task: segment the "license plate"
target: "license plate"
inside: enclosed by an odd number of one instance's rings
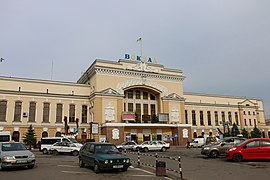
[[[123,168],[123,165],[114,165],[113,168]]]
[[[27,160],[17,160],[17,163],[27,163]]]

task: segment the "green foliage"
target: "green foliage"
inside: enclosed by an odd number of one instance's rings
[[[259,129],[255,126],[252,132],[251,133],[251,137],[254,138],[259,138],[263,135],[262,134]]]
[[[31,124],[28,128],[28,131],[26,133],[23,138],[23,142],[30,148],[34,145],[35,145],[37,141],[35,132]]]
[[[151,123],[157,123],[158,122],[158,118],[157,115],[154,114],[153,116],[152,114]]]
[[[139,120],[139,119],[137,111],[135,111],[135,121],[136,123],[140,123],[138,122]]]
[[[241,135],[242,134],[244,138],[249,138],[249,134],[247,130],[244,128],[243,127],[242,131]]]
[[[235,137],[236,136],[241,133],[240,132],[240,131],[238,127],[234,122],[233,125],[231,133],[231,136]]]

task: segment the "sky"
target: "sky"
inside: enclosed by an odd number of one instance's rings
[[[84,71],[92,64],[95,59],[101,59],[117,61],[124,58],[125,53],[140,55],[140,47],[136,40],[140,37],[142,38],[142,56],[156,58],[158,63],[163,65],[167,68],[180,69],[186,77],[184,81],[184,91],[189,92],[247,97],[263,99],[266,119],[270,119],[270,85],[269,81],[270,73],[270,0],[264,0],[146,0],[129,1],[125,0],[48,0],[44,1],[38,0],[0,0],[0,57],[5,59],[0,65],[0,76],[4,76],[72,82],[76,82]]]

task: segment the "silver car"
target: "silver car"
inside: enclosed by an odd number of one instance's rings
[[[27,167],[30,169],[32,169],[35,165],[35,155],[31,152],[22,144],[18,142],[0,142],[0,170],[2,167],[2,169],[10,167]]]

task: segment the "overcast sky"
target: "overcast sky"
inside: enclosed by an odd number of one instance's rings
[[[0,57],[5,59],[0,65],[0,75],[18,77],[50,80],[76,82],[80,76],[92,63],[96,59],[114,60],[123,59],[125,53],[140,55],[140,49],[136,40],[141,36],[143,40],[143,56],[157,58],[158,63],[168,68],[181,69],[186,77],[184,81],[184,91],[202,93],[263,98],[266,118],[270,118],[270,85],[269,81],[270,71],[270,0],[174,0],[138,0],[134,1],[122,0],[83,0],[78,1],[70,0],[48,0],[44,1],[34,0],[0,0]]]

